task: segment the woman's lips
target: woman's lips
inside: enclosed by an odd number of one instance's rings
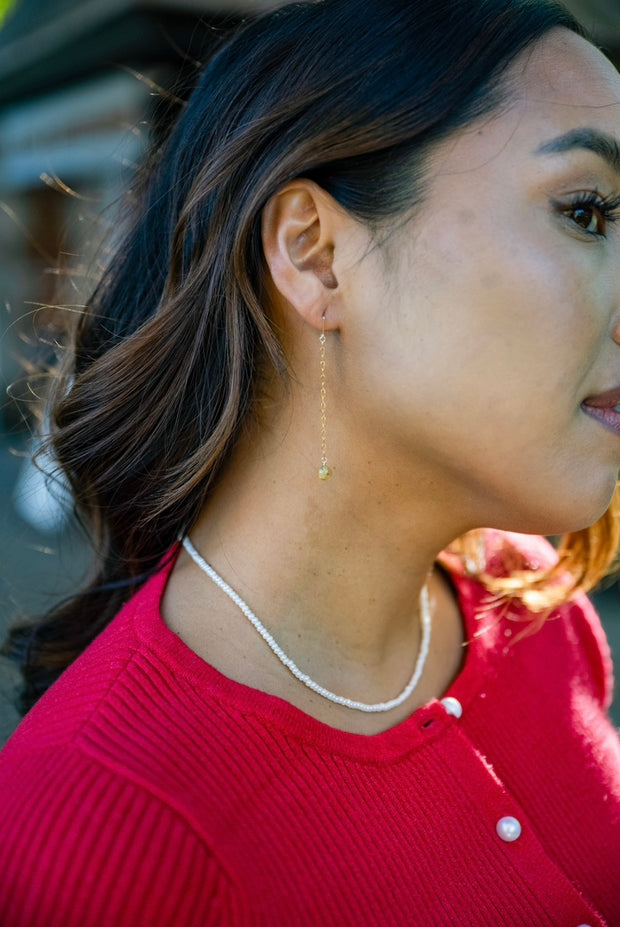
[[[620,436],[620,412],[613,408],[596,408],[585,403],[581,405],[585,412],[592,417],[597,420],[605,427],[609,430]]]
[[[582,408],[586,413],[600,422],[603,426],[617,434],[620,435],[620,386],[585,400],[582,404]]]
[[[617,387],[593,397],[590,397],[584,401],[584,405],[595,408],[614,408],[620,405],[620,386]]]

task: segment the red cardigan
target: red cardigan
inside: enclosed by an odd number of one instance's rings
[[[499,611],[475,612],[488,597],[481,586],[455,569],[454,578],[470,642],[463,670],[447,693],[463,707],[460,719],[435,700],[383,734],[367,737],[333,730],[281,700],[227,679],[193,653],[163,624],[158,606],[167,575],[164,571],[149,582],[30,713],[0,755],[0,924],[4,927],[356,927],[440,927],[618,927],[620,923],[620,744],[604,710],[610,696],[610,656],[598,619],[585,598],[560,610],[538,633],[513,643],[521,626]],[[543,541],[510,536],[534,566],[549,562],[549,549]],[[490,534],[489,566],[497,572],[506,561],[506,535]]]

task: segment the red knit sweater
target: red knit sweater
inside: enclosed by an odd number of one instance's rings
[[[470,642],[463,671],[447,693],[463,706],[460,719],[435,700],[389,731],[368,737],[333,730],[283,701],[226,679],[192,652],[163,624],[158,606],[166,578],[165,571],[149,582],[31,712],[0,756],[0,924],[4,927],[287,927],[434,926],[449,927],[564,927],[620,925],[620,745],[603,709],[609,698],[610,661],[598,619],[585,599],[564,608],[537,633],[512,644],[521,626],[499,611],[475,612],[487,595],[479,584],[455,571],[454,577]],[[543,541],[516,539],[534,566],[548,561],[550,551]],[[518,819],[522,834],[510,843],[495,828],[506,816]],[[490,555],[490,568],[498,572],[507,557],[502,551]],[[506,542],[497,532],[490,539],[496,549]]]

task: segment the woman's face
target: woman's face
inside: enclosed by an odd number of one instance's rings
[[[459,510],[464,521],[531,532],[553,533],[580,528],[595,521],[609,504],[620,466],[620,425],[615,433],[584,408],[584,401],[620,386],[620,118],[620,77],[607,60],[589,44],[565,30],[556,30],[520,57],[511,68],[514,101],[500,113],[471,124],[440,145],[431,158],[428,193],[416,215],[387,248],[393,252],[390,260],[378,249],[369,253],[350,276],[350,296],[364,325],[343,325],[343,335],[352,350],[343,352],[343,382],[357,397],[356,429],[373,441],[435,474],[432,481]]]

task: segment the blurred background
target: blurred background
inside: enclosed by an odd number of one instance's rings
[[[112,236],[120,200],[151,142],[166,132],[199,66],[225,29],[241,19],[275,4],[265,0],[15,0],[0,0],[0,636],[17,617],[39,613],[76,587],[86,566],[85,541],[68,525],[66,492],[61,482],[46,483],[29,458],[36,446],[36,406],[45,389],[45,378],[27,375],[54,358],[54,337],[63,313],[80,310],[106,256],[101,244]],[[566,4],[584,23],[610,58],[620,67],[620,0],[566,0]],[[593,596],[604,620],[617,668],[620,664],[620,589],[615,582]],[[18,719],[13,703],[18,679],[5,661],[0,664],[0,745],[9,735]],[[613,718],[620,725],[620,692],[613,706]]]

